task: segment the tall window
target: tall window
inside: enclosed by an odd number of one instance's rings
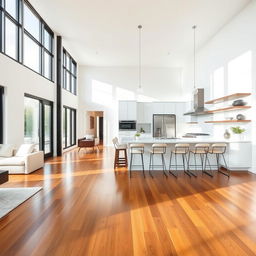
[[[64,149],[75,145],[76,143],[76,110],[68,107],[63,107],[63,147]]]
[[[1,26],[1,39],[0,44],[1,52],[21,63],[50,80],[53,81],[53,58],[54,60],[53,48],[54,34],[40,16],[26,0],[23,1],[19,0],[1,0],[0,14]]]
[[[63,88],[76,95],[77,91],[77,64],[75,61],[68,52],[64,49],[63,50]]]
[[[4,129],[3,118],[4,112],[3,108],[4,108],[3,104],[4,88],[0,86],[0,144],[4,143],[3,142],[3,133]]]

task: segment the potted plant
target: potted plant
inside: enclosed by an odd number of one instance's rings
[[[145,133],[145,131],[141,126],[140,131],[141,134]]]
[[[242,139],[242,136],[241,136],[245,131],[245,129],[244,129],[239,126],[235,127],[231,127],[231,131],[236,135],[237,135],[240,140]]]
[[[135,135],[135,139],[138,140],[141,135],[141,134],[137,132]]]

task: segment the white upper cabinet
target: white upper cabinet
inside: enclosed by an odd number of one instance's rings
[[[131,102],[127,102],[127,119],[125,120],[137,120],[137,102],[133,101],[129,101]]]
[[[170,102],[168,103],[164,103],[164,114],[176,114],[176,103],[174,102]]]
[[[138,103],[137,104],[137,122],[143,124],[148,124],[152,123],[153,113],[153,103],[149,102],[145,102],[145,103],[140,102]]]
[[[164,114],[165,106],[164,107],[165,103],[159,102],[155,102],[151,104],[153,104],[153,114]]]
[[[119,120],[137,120],[137,105],[136,101],[119,101]]]
[[[120,101],[119,104],[119,120],[137,120],[137,123],[146,124],[151,124],[153,119],[153,114],[175,114],[177,118],[177,121],[183,123],[185,122],[183,114],[184,114],[185,110],[185,102],[140,102],[136,103],[135,101]]]
[[[144,123],[144,103],[140,102],[138,102],[137,105],[137,122],[140,123]]]
[[[154,114],[176,114],[178,120],[178,117],[182,122],[183,120],[183,115],[185,111],[185,102],[143,102],[145,103],[140,102],[138,103],[137,104],[137,122],[140,123],[152,123],[153,115]]]
[[[127,116],[127,103],[123,101],[119,101],[119,120],[126,120]]]
[[[143,103],[144,105],[144,122],[142,123],[147,123],[151,124],[153,119],[153,103],[149,102]]]

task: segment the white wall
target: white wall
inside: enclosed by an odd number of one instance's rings
[[[247,138],[253,140],[253,150],[252,154],[255,155],[256,151],[256,136],[255,132],[256,124],[255,106],[256,78],[256,35],[255,31],[256,23],[256,2],[254,1],[249,5],[237,16],[218,33],[203,47],[197,53],[197,70],[196,74],[197,80],[197,87],[205,88],[205,100],[237,92],[252,92],[254,96],[251,99],[245,98],[253,107],[251,111],[244,112],[247,118],[253,120],[252,123],[244,126],[247,131]],[[214,134],[222,137],[225,129],[232,125],[204,125],[205,129],[209,129]],[[184,85],[192,91],[191,82],[193,79],[191,69],[193,67],[190,62],[187,67],[186,72],[186,77],[184,77]],[[214,115],[212,119],[222,119],[228,116],[235,116],[239,112],[229,113]],[[254,156],[253,168],[256,169],[256,160]],[[209,116],[198,119],[202,122]],[[197,32],[200,33],[200,27]]]
[[[4,142],[12,145],[19,146],[24,140],[24,95],[25,93],[40,97],[50,101],[54,101],[55,97],[55,84],[46,79],[34,72],[4,55],[0,53],[0,83],[5,89],[4,133]]]
[[[110,145],[112,138],[118,134],[118,100],[135,100],[168,101],[184,101],[183,90],[182,69],[176,68],[143,68],[142,73],[142,81],[143,93],[137,94],[138,82],[138,68],[126,67],[88,67],[84,66],[79,68],[79,82],[80,86],[79,107],[79,127],[78,133],[79,137],[83,137],[86,129],[86,111],[104,111],[104,139],[106,145]]]

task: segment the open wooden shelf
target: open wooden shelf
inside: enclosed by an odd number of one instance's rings
[[[223,102],[231,100],[233,100],[249,96],[252,94],[250,93],[234,93],[236,94],[229,95],[219,98],[215,99],[205,102],[205,104],[214,104]]]
[[[207,111],[207,113],[212,113],[221,112],[230,111],[239,110],[248,109],[252,107],[250,106],[230,106],[228,107],[217,109]]]
[[[198,122],[187,122],[187,124],[198,124]]]
[[[244,123],[251,122],[251,120],[220,120],[216,121],[205,121],[205,123]]]

